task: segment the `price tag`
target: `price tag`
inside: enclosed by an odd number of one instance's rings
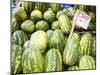
[[[77,10],[73,19],[73,20],[76,26],[77,25],[79,27],[86,29],[88,28],[89,23],[91,19],[92,18],[83,12],[77,9]]]

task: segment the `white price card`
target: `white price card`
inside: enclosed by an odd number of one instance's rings
[[[91,19],[92,18],[85,13],[77,9],[77,10],[74,16],[73,20],[76,26],[77,25],[79,27],[86,29],[88,28],[89,23]]]

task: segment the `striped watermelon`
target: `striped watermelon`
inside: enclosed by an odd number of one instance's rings
[[[21,25],[21,29],[27,33],[31,33],[35,31],[35,23],[31,21],[33,20],[25,20]]]
[[[44,59],[43,58],[39,50],[38,49],[34,49],[29,48],[25,49],[25,50],[22,56],[22,63],[23,73],[27,74],[30,73],[39,72],[43,72]]]
[[[22,2],[22,6],[26,12],[28,16],[29,17],[30,17],[30,13],[35,9],[35,2],[24,1],[26,2]]]
[[[43,15],[43,13],[47,10],[48,10],[48,3],[37,2],[36,5],[36,9],[41,11]]]
[[[40,30],[47,31],[49,29],[49,25],[46,21],[42,20],[40,22],[39,20],[36,24],[36,30]]]
[[[78,34],[74,32],[75,33],[73,33],[71,38],[68,38],[67,43],[63,52],[63,61],[65,64],[70,66],[71,65],[75,64],[78,59],[79,53],[79,49],[80,39]]]
[[[35,32],[31,35],[30,40],[30,48],[32,48],[40,50],[41,53],[44,53],[47,46],[48,38],[47,34],[45,34],[47,33],[41,30],[39,30]]]
[[[56,13],[62,9],[61,4],[53,3],[51,5],[51,9],[52,9],[54,13]]]
[[[36,22],[42,19],[43,15],[42,17],[42,12],[38,10],[33,10],[30,15],[31,15],[31,18],[33,22]]]
[[[51,26],[52,31],[53,30],[60,29],[60,26],[59,21],[54,21]]]
[[[28,40],[24,43],[23,48],[24,50],[28,48],[29,48],[30,40]]]
[[[44,68],[44,72],[49,72],[58,71],[62,71],[62,57],[58,49],[51,49],[46,53],[45,60],[44,65],[45,63]]]
[[[12,55],[11,60],[11,64],[12,70],[12,74],[14,74],[14,75],[19,73],[21,70],[22,69],[21,66],[22,53],[22,47],[18,45],[14,44],[12,44],[11,54],[12,53],[11,57]]]
[[[12,15],[16,20],[16,21],[21,22],[27,19],[27,15],[23,8],[22,7],[18,7],[13,10]]]
[[[96,64],[94,59],[92,59],[94,58],[88,55],[83,55],[85,56],[82,56],[79,62],[79,69],[82,70],[95,69],[96,68]]]
[[[61,15],[58,19],[58,20],[60,24],[60,28],[63,33],[68,34],[70,32],[71,28],[71,24],[69,18],[65,15]]]
[[[79,70],[79,67],[77,66],[71,66],[67,69],[70,71],[71,70],[72,71]]]
[[[53,33],[53,34],[50,41],[50,48],[52,48],[59,49],[61,53],[62,53],[65,46],[65,39],[64,41],[65,38],[63,34],[60,30],[61,29],[56,29]]]
[[[11,28],[12,32],[14,32],[19,29],[19,25],[15,18],[12,18],[11,24]]]
[[[14,32],[12,36],[12,39],[14,43],[22,46],[23,48],[23,44],[28,40],[26,33],[21,30],[18,30]]]
[[[88,33],[83,34],[81,38],[80,45],[80,51],[81,55],[90,55],[92,51],[92,42],[93,44],[92,40],[93,40],[91,33],[87,32]]]
[[[56,17],[54,12],[50,9],[49,8],[46,12],[45,11],[43,16],[45,20],[46,21],[50,23],[53,23],[51,22],[55,21]]]

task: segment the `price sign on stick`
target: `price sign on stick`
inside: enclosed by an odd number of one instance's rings
[[[76,24],[79,28],[80,27],[84,29],[87,29],[90,21],[91,19],[92,18],[83,12],[77,9],[77,10],[74,16],[72,24],[72,27],[69,37],[70,38],[74,30]]]

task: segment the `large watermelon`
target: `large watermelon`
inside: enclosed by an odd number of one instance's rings
[[[67,69],[70,71],[71,70],[72,71],[79,70],[79,67],[77,66],[71,66]]]
[[[41,53],[45,52],[45,50],[47,46],[48,37],[46,33],[47,32],[41,31],[43,30],[39,30],[35,32],[31,35],[30,40],[30,47],[36,49],[40,50]]]
[[[47,32],[48,40],[47,49],[50,49],[50,42],[53,34],[53,30],[48,30]]]
[[[26,12],[28,16],[29,17],[30,17],[30,13],[35,9],[35,2],[24,1],[26,2],[22,2],[22,6]]]
[[[54,13],[56,13],[62,9],[61,4],[55,3],[51,3],[51,9],[52,9]]]
[[[45,58],[44,67],[44,72],[49,72],[58,71],[62,71],[62,57],[58,49],[50,49],[46,54]]]
[[[75,64],[78,59],[79,54],[79,50],[80,40],[79,35],[77,33],[73,33],[71,38],[68,38],[67,43],[63,52],[63,61],[65,64],[70,66],[71,65]]]
[[[42,12],[38,10],[33,10],[31,13],[31,18],[33,22],[36,22],[42,19],[43,15],[42,17]]]
[[[63,33],[68,34],[70,32],[71,28],[71,24],[69,19],[68,16],[67,16],[63,14],[64,15],[60,15],[60,18],[59,16],[58,20],[60,24],[60,28]]]
[[[12,70],[12,74],[14,74],[14,75],[19,73],[21,70],[22,69],[21,66],[22,53],[22,47],[18,45],[13,44],[12,46],[11,53],[12,53],[11,58],[11,64]]]
[[[45,11],[43,16],[46,21],[50,23],[54,21],[55,21],[56,17],[54,12],[50,9],[49,8],[46,12]]]
[[[65,42],[64,38],[65,40],[63,33],[59,30],[61,29],[56,29],[53,33],[53,34],[50,41],[50,48],[52,48],[59,49],[61,53],[62,53],[65,46]]]
[[[22,7],[18,7],[14,9],[12,13],[12,16],[19,22],[21,22],[27,19],[27,15],[23,8]]]
[[[52,31],[53,30],[60,29],[60,26],[59,21],[54,21],[51,26]]]
[[[22,56],[22,63],[23,73],[27,74],[28,73],[40,72],[44,72],[43,71],[44,60],[39,50],[38,49],[34,49],[29,48],[25,49],[25,50]]]
[[[12,32],[14,32],[19,29],[19,25],[15,18],[12,18],[11,28]]]
[[[95,69],[96,68],[96,64],[94,59],[92,59],[94,58],[88,55],[83,55],[85,56],[82,56],[79,62],[79,68],[80,70],[84,70]]]
[[[36,5],[36,9],[41,11],[43,14],[47,9],[48,11],[48,3],[37,2]]]
[[[42,20],[40,22],[39,20],[36,24],[36,30],[40,30],[47,31],[49,29],[49,25],[46,21]]]
[[[93,40],[91,33],[87,32],[88,33],[83,34],[81,38],[80,45],[80,51],[81,55],[90,55],[92,51],[92,42],[93,44],[92,40]]]
[[[31,33],[35,31],[35,23],[30,20],[25,20],[21,25],[21,29],[27,33]]]
[[[26,33],[21,30],[18,30],[14,32],[12,36],[12,39],[14,43],[19,45],[23,46],[23,45],[28,39]]]
[[[57,12],[56,16],[57,20],[60,16],[60,15],[65,14],[63,10],[61,10]]]

